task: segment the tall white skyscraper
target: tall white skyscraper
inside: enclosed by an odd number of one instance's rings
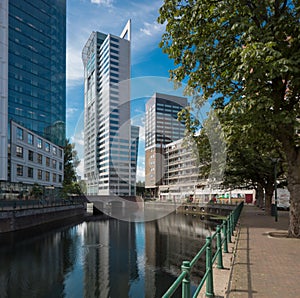
[[[131,24],[129,20],[120,36],[96,32],[92,32],[86,44],[83,49],[82,56],[84,67],[84,107],[85,111],[84,124],[84,174],[87,181],[87,193],[90,195],[109,195],[114,194],[122,196],[135,195],[136,175],[136,170],[138,138],[137,128],[132,128],[130,121],[130,32]]]

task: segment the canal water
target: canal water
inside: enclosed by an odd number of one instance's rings
[[[27,235],[23,232],[21,237],[13,237],[10,241],[5,241],[0,237],[0,298],[18,298],[44,298],[88,298],[101,297],[124,298],[161,297],[180,273],[180,267],[183,260],[191,260],[205,243],[205,238],[215,231],[215,223],[196,216],[173,213],[160,219],[143,223],[122,221],[115,219],[98,219],[46,232],[35,231],[35,235]],[[192,271],[193,289],[200,281],[205,269],[204,256]],[[180,297],[180,291],[173,297]]]

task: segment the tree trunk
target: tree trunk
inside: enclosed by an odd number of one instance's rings
[[[269,183],[270,184],[265,185],[265,210],[267,214],[271,215],[271,206],[273,193],[274,189],[274,185]]]
[[[288,232],[288,236],[291,237],[296,238],[300,238],[300,154],[298,153],[293,161],[289,162],[288,179],[288,189],[290,193],[290,220]]]
[[[258,184],[256,188],[256,206],[260,208],[263,208],[264,206],[264,199],[263,186],[262,188],[261,184]]]

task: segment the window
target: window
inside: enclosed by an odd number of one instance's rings
[[[37,154],[37,162],[40,164],[42,164],[43,157],[42,154]]]
[[[23,158],[23,147],[17,146],[16,147],[16,156],[22,158]]]
[[[46,142],[45,145],[45,151],[50,152],[50,144]]]
[[[34,152],[30,150],[28,150],[28,159],[29,161],[33,161]]]
[[[33,168],[29,167],[28,168],[27,176],[30,178],[33,178]]]
[[[37,171],[37,178],[40,180],[42,180],[42,171],[43,170],[39,169]]]
[[[59,149],[59,157],[62,157],[62,151],[63,150]]]
[[[49,167],[50,167],[50,158],[48,157],[46,157],[46,166]]]
[[[28,133],[27,137],[28,141],[28,144],[33,145],[33,135],[29,133]]]
[[[18,164],[17,165],[17,176],[23,176],[23,166]]]
[[[59,175],[59,183],[63,182],[62,181],[62,175]]]
[[[52,151],[54,155],[57,155],[57,148],[53,146]]]
[[[57,178],[57,176],[54,172],[52,178],[53,183],[54,182],[56,182]]]
[[[62,170],[62,162],[59,162],[59,170]]]
[[[57,163],[57,161],[53,159],[52,162],[52,166],[55,170],[56,169]]]
[[[46,181],[50,181],[50,174],[47,170],[45,173],[45,179]]]
[[[23,140],[23,129],[22,129],[18,127],[17,127],[16,131],[17,135],[17,139],[19,140]]]
[[[42,148],[42,139],[38,138],[37,141],[37,146],[38,148]]]

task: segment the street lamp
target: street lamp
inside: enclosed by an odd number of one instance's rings
[[[280,159],[278,158],[272,158],[272,160],[274,163],[274,189],[275,205],[275,222],[279,221],[278,220],[277,202],[277,165]]]

